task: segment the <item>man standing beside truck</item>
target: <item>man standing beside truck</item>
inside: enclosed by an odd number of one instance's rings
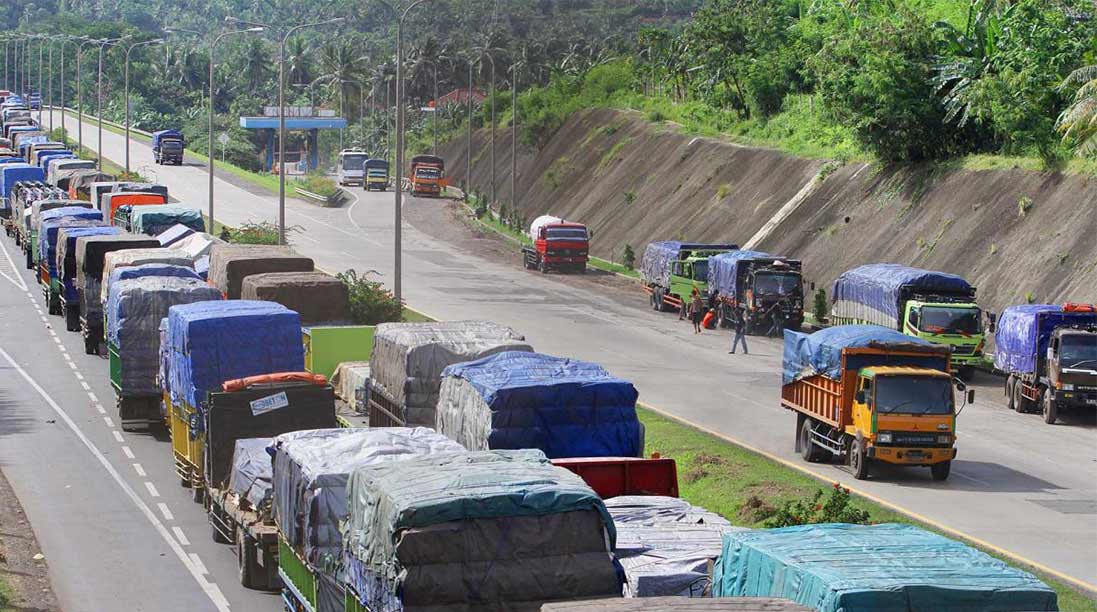
[[[708,268],[708,289],[711,300],[716,306],[725,326],[730,323],[732,310],[741,307],[748,332],[758,333],[764,331],[770,336],[779,337],[784,328],[799,330],[803,322],[803,288],[800,261],[756,251],[737,250],[710,257]]]
[[[643,287],[650,295],[650,303],[653,309],[664,312],[678,310],[682,318],[689,297],[696,288],[703,296],[708,294],[709,260],[712,256],[738,249],[735,244],[714,244],[686,243],[678,241],[656,241],[648,244],[641,260],[640,272]]]
[[[737,345],[741,342],[744,354],[749,354],[745,337],[746,326],[745,315],[742,307],[736,307],[733,311],[733,316],[731,321],[734,332],[734,336],[732,342],[729,354],[735,354]]]

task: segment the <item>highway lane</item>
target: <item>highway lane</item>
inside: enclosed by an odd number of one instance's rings
[[[0,465],[24,508],[49,564],[51,581],[63,609],[69,612],[116,610],[177,611],[280,610],[278,595],[246,590],[238,582],[232,548],[212,542],[203,511],[179,485],[173,469],[169,442],[145,432],[121,432],[104,357],[85,355],[80,335],[66,332],[61,318],[47,315],[39,285],[20,262],[18,249],[7,236],[0,238]]]
[[[775,341],[752,339],[752,355],[726,355],[726,333],[694,335],[673,317],[649,311],[643,294],[624,296],[583,283],[526,272],[508,262],[486,261],[404,224],[404,284],[407,303],[443,319],[484,318],[508,324],[525,334],[538,350],[601,362],[616,374],[635,381],[644,402],[804,468],[793,452],[794,416],[779,408],[780,346]],[[999,380],[987,376],[977,383],[978,399],[959,416],[959,455],[949,482],[932,482],[926,469],[886,471],[870,481],[856,481],[840,466],[806,465],[817,475],[840,481],[858,491],[1092,585],[1097,583],[1097,433],[1091,418],[1071,425],[1045,426],[1036,415],[1019,415],[1005,410]],[[393,220],[392,193],[357,193],[360,202],[337,209],[325,209],[290,200],[287,222],[302,229],[290,238],[296,248],[330,271],[375,269],[391,279]],[[130,149],[134,167],[150,169],[182,202],[206,208],[206,175],[200,163],[174,167],[153,166],[148,144],[134,140]],[[276,197],[252,193],[218,179],[216,190],[217,219],[229,223],[277,219]],[[108,158],[122,159],[123,137],[105,132],[104,147]],[[89,122],[84,135],[95,133]]]

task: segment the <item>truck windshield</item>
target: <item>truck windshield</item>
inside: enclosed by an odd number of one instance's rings
[[[416,177],[424,179],[437,179],[440,177],[440,173],[438,169],[432,168],[420,168],[416,170]]]
[[[877,376],[875,386],[875,411],[881,414],[951,414],[953,410],[950,380],[943,377],[921,376]]]
[[[587,232],[585,228],[567,227],[549,227],[546,231],[546,238],[550,240],[562,240],[587,241]]]
[[[1060,362],[1064,367],[1083,367],[1089,369],[1097,369],[1097,334],[1066,334],[1061,337]]]
[[[924,332],[938,334],[981,334],[980,309],[973,307],[948,307],[928,306],[922,308],[919,329]]]
[[[362,170],[367,159],[368,159],[368,155],[345,155],[342,160],[342,166],[344,170]]]
[[[798,293],[801,283],[801,278],[799,274],[785,273],[771,273],[768,272],[755,275],[754,292],[760,295],[768,294],[789,295]]]
[[[708,259],[702,259],[700,260],[696,260],[692,262],[692,270],[693,268],[692,280],[706,282],[708,281]]]

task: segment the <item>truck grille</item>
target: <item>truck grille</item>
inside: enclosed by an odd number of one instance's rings
[[[888,443],[877,443],[881,446],[907,447],[930,448],[938,447],[945,448],[950,447],[952,443],[938,443],[938,435],[945,435],[945,432],[938,433],[928,432],[879,432],[882,433],[890,433],[892,436],[892,442]]]

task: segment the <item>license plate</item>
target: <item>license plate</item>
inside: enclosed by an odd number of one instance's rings
[[[1097,398],[1093,399],[1087,399],[1085,403],[1089,405],[1097,405]]]

